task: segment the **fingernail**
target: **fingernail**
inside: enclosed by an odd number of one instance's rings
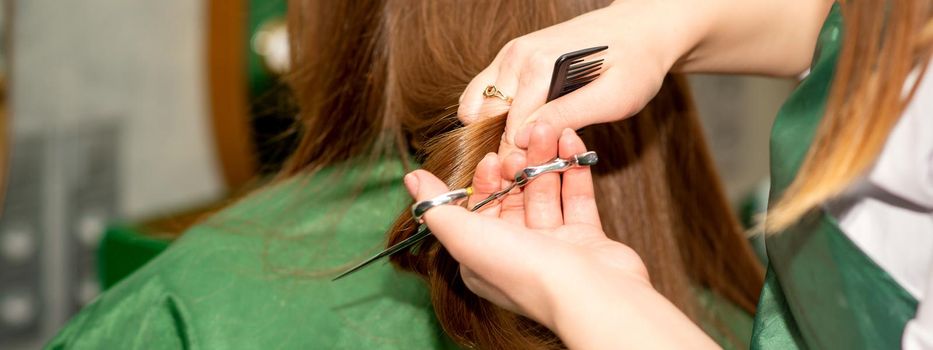
[[[419,188],[420,182],[416,175],[409,173],[404,176],[403,181],[405,186],[409,193],[413,198],[417,195]]]
[[[514,144],[518,147],[524,149],[528,147],[531,132],[535,126],[535,123],[533,123],[525,126],[517,133],[514,139]]]

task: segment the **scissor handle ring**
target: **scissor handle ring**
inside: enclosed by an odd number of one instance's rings
[[[468,197],[472,194],[472,187],[467,187],[469,188],[460,189],[444,193],[428,200],[420,201],[412,205],[411,210],[413,218],[417,223],[422,224],[424,223],[423,216],[431,209],[438,206],[452,204]]]

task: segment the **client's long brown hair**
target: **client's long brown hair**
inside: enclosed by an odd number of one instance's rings
[[[462,127],[452,112],[465,85],[488,64],[508,40],[608,4],[608,0],[574,1],[505,0],[497,1],[440,1],[370,0],[340,1],[291,0],[289,6],[294,70],[288,81],[295,91],[305,131],[300,146],[285,168],[285,176],[316,170],[349,158],[417,155],[423,166],[454,187],[467,186],[476,164],[485,153],[496,150],[505,124],[502,116]],[[607,235],[636,249],[646,263],[654,286],[698,323],[722,325],[698,304],[698,289],[707,289],[752,314],[762,282],[762,272],[747,244],[726,200],[711,161],[684,78],[671,75],[653,101],[641,113],[624,121],[588,127],[582,131],[587,146],[600,154],[600,164],[593,168],[602,222]],[[423,276],[428,283],[438,320],[449,336],[464,346],[488,349],[547,348],[563,346],[555,336],[536,323],[496,307],[471,293],[458,277],[458,265],[436,240],[430,239],[414,251],[392,257],[396,266]],[[415,228],[406,209],[388,232],[388,245],[409,236]]]

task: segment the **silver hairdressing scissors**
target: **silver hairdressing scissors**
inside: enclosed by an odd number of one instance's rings
[[[408,238],[388,248],[340,274],[333,279],[335,281],[367,266],[375,261],[408,248],[428,237],[432,233],[427,225],[423,223],[422,217],[432,208],[441,205],[454,204],[458,203],[472,195],[473,191],[472,186],[448,192],[427,200],[418,202],[411,206],[413,219],[420,224],[416,233]],[[540,176],[547,173],[559,173],[575,167],[595,165],[599,159],[595,152],[590,151],[575,155],[567,159],[556,158],[541,165],[524,168],[516,174],[512,183],[507,187],[490,195],[472,207],[469,211],[476,211],[491,202],[503,197],[516,188],[521,188]]]

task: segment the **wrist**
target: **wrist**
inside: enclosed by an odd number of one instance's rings
[[[683,0],[660,1],[652,0],[616,0],[606,9],[612,11],[623,27],[616,31],[622,40],[644,40],[643,47],[650,51],[652,56],[657,58],[661,68],[666,73],[676,67],[696,49],[713,30],[713,26],[718,16],[716,7],[705,1]],[[620,20],[624,18],[631,18],[631,20]],[[641,33],[650,35],[640,35],[635,33]]]
[[[748,0],[739,2],[716,0],[701,1],[681,0],[685,3],[698,2],[703,4],[689,4],[700,13],[706,25],[690,50],[686,51],[673,66],[673,71],[685,73],[725,73],[758,74],[774,76],[793,76],[804,70],[810,63],[818,33],[833,1],[829,0],[809,1],[796,3],[791,6],[785,3],[761,0]]]
[[[636,317],[635,305],[648,295],[658,293],[651,285],[638,279],[604,277],[595,283],[576,283],[568,284],[563,295],[558,294],[559,299],[553,302],[553,318],[549,327],[562,339],[569,344],[575,337],[582,337],[588,331],[596,331],[592,324],[605,322],[612,315],[616,322],[626,323],[632,321],[624,319],[626,315]]]
[[[580,280],[565,285],[568,292],[563,295],[564,300],[555,300],[550,329],[556,333],[569,348],[602,349],[637,348],[664,349],[719,349],[718,345],[699,327],[674,305],[656,290],[645,277],[623,275],[625,276],[604,276],[592,283],[584,283]]]
[[[545,304],[544,313],[534,318],[563,338],[578,333],[577,328],[591,320],[594,316],[599,316],[602,310],[610,308],[617,310],[628,310],[633,307],[629,304],[648,295],[657,293],[651,284],[645,268],[617,267],[592,259],[583,258],[581,259],[562,259],[562,268],[550,271],[539,284],[545,292]],[[620,314],[630,314],[628,311]]]

